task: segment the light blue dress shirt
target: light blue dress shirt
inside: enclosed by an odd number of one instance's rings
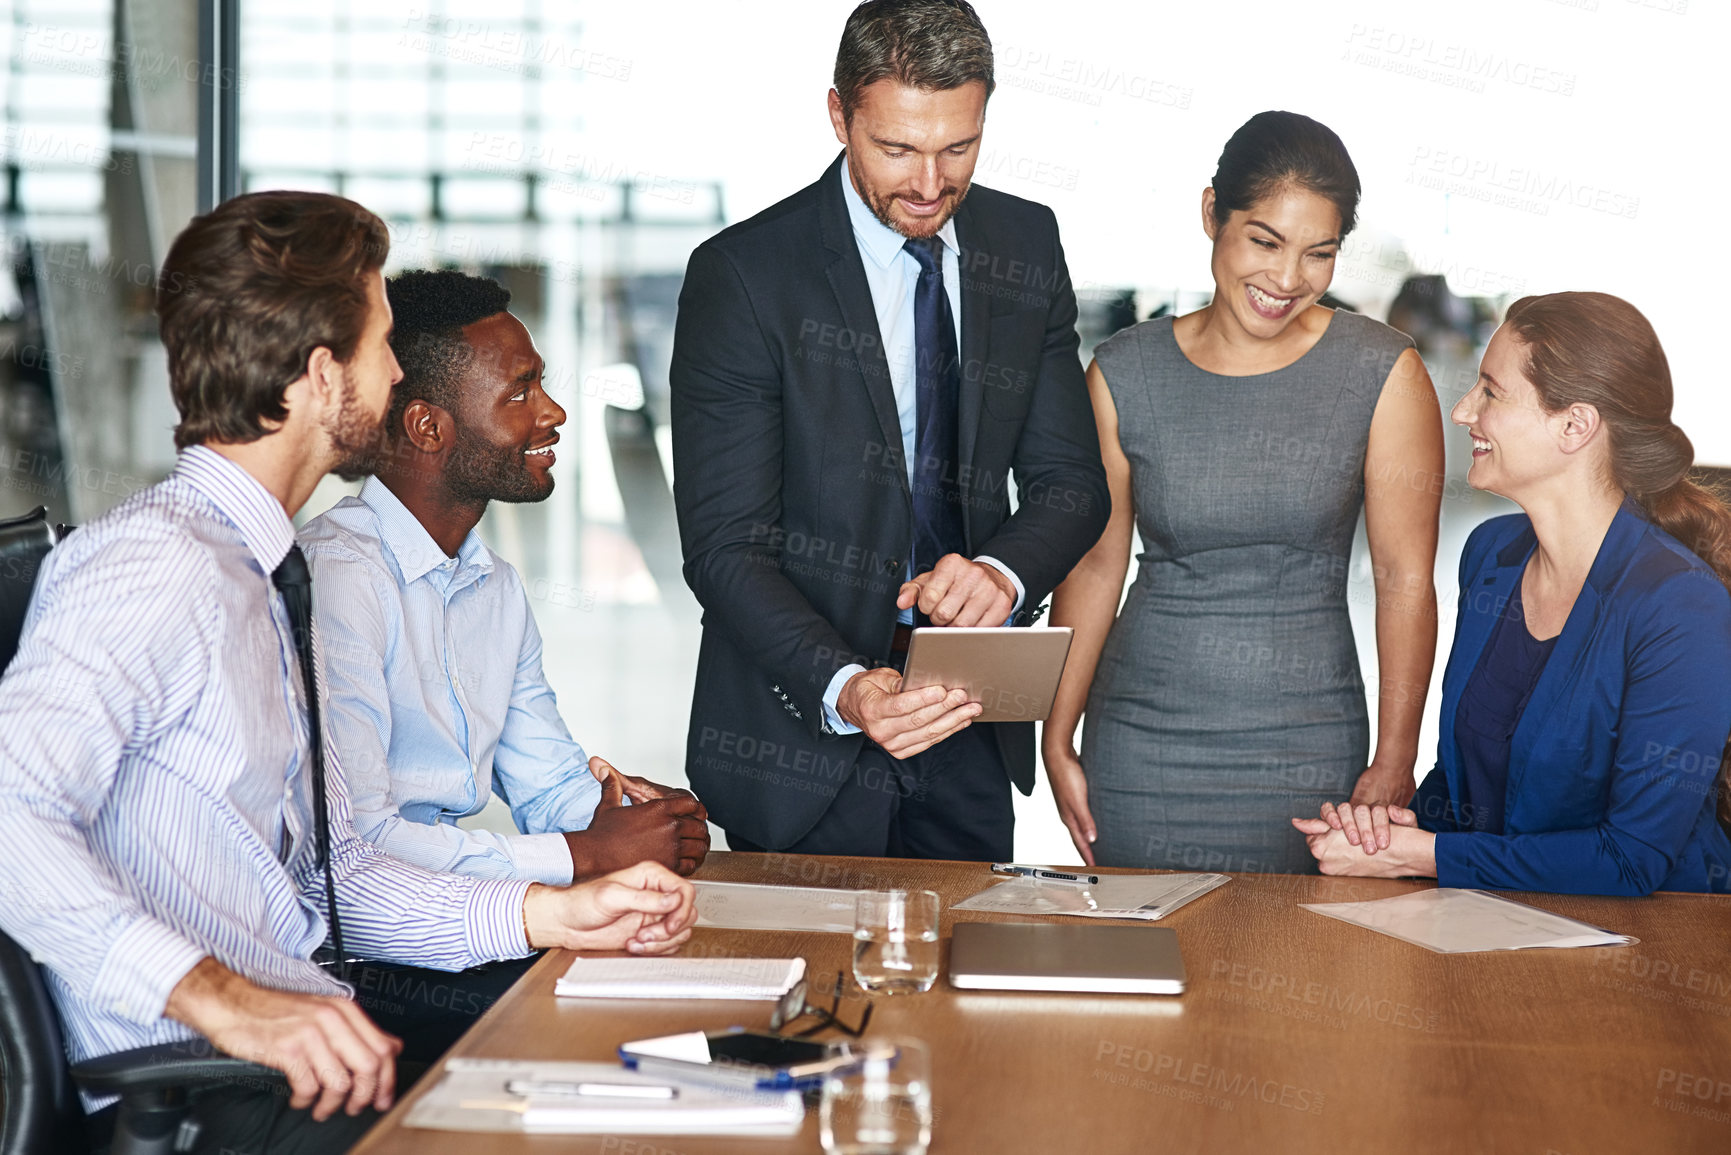
[[[907,238],[879,221],[854,188],[848,163],[844,157],[840,172],[846,206],[865,272],[888,365],[902,438],[903,457],[911,489],[916,462],[917,410],[915,296],[921,268],[917,260],[904,250]],[[961,348],[962,309],[959,266],[960,253],[953,217],[936,234],[943,244],[943,281],[956,331],[956,348]],[[852,663],[835,672],[823,698],[827,725],[836,733],[849,734],[860,731],[841,719],[835,706],[845,682],[866,668]],[[1021,606],[1026,591],[1018,577],[1003,563],[986,555],[973,559],[991,566],[1008,577],[1017,592],[1011,615]],[[912,609],[899,611],[898,620],[906,626],[914,622]]]
[[[186,449],[171,476],[74,533],[50,554],[40,572],[18,653],[0,684],[0,926],[45,965],[72,1060],[198,1037],[192,1029],[163,1015],[170,992],[207,955],[265,988],[342,997],[351,990],[309,959],[327,937],[322,872],[315,866],[305,704],[291,627],[270,575],[293,544],[293,527],[277,500],[244,469],[205,447]],[[521,910],[528,884],[432,874],[389,857],[355,835],[341,757],[326,743],[332,874],[347,947],[364,957],[455,970],[527,953]]]
[[[326,720],[328,739],[344,756],[358,832],[390,855],[426,868],[485,878],[517,878],[563,886],[573,880],[573,862],[562,832],[587,829],[601,794],[582,746],[569,735],[542,669],[542,643],[521,578],[471,530],[455,558],[447,557],[420,522],[382,482],[369,478],[362,490],[303,527],[299,540],[311,566],[331,704]],[[479,812],[494,792],[510,806],[519,835],[460,829],[455,822]]]

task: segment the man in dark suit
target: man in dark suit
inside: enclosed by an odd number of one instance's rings
[[[845,150],[814,185],[705,242],[692,256],[680,300],[671,374],[676,496],[688,582],[706,613],[688,741],[688,775],[735,849],[970,859],[1010,858],[1014,836],[1010,781],[1028,794],[1034,776],[1033,723],[969,724],[982,708],[958,689],[901,690],[899,668],[911,626],[1029,625],[1043,599],[1099,537],[1109,512],[1108,493],[1078,352],[1075,302],[1051,210],[971,183],[993,78],[990,40],[966,0],[869,0],[849,16],[838,55],[829,113]]]

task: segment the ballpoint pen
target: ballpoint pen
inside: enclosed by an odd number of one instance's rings
[[[504,1087],[508,1093],[527,1097],[540,1096],[570,1096],[670,1100],[678,1097],[678,1088],[666,1085],[627,1083],[509,1080]]]
[[[1061,871],[1040,867],[1009,863],[992,863],[991,870],[995,873],[1008,873],[1038,879],[1083,883],[1094,885],[1099,884],[1099,876]]]

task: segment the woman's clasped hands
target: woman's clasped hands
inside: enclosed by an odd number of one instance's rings
[[[1343,802],[1322,804],[1318,818],[1292,818],[1292,824],[1304,835],[1322,874],[1390,878],[1435,875],[1435,834],[1418,828],[1416,812],[1398,805]]]

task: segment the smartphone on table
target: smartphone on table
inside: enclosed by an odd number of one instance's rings
[[[736,1027],[718,1031],[685,1033],[624,1043],[617,1049],[626,1068],[674,1080],[686,1079],[760,1090],[806,1089],[821,1084],[824,1073],[859,1061],[867,1046],[858,1042],[831,1043],[793,1038]]]

